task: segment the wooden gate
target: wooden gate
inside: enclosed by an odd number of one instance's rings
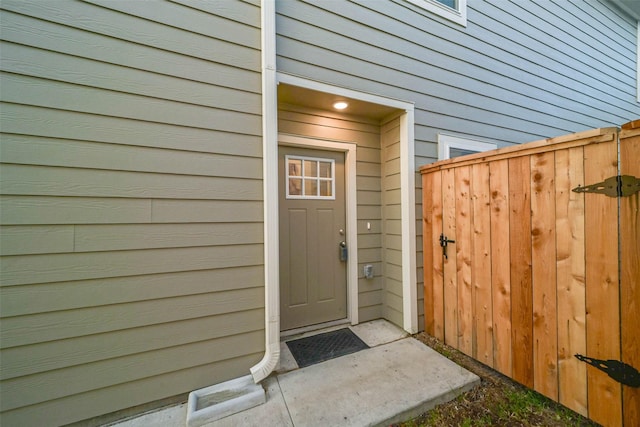
[[[622,361],[628,375],[640,367],[640,229],[639,194],[618,198],[601,194],[612,182],[617,189],[617,174],[640,176],[640,124],[640,120],[618,128],[599,129],[434,163],[421,168],[423,184],[424,292],[426,332],[519,382],[606,426],[640,426],[640,388],[625,385],[588,362],[592,359]],[[588,187],[612,177],[605,185]],[[590,191],[571,191],[577,187],[587,187]],[[622,161],[618,164],[618,146]]]

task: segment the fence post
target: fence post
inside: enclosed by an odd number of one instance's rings
[[[621,271],[620,284],[621,310],[621,344],[622,348],[621,361],[630,365],[640,371],[640,219],[640,193],[620,198],[620,237]],[[630,175],[640,178],[640,119],[622,126],[620,134],[620,175]],[[634,388],[627,386],[623,386],[623,421],[625,426],[640,426],[640,388]]]

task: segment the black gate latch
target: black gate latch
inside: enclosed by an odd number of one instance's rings
[[[446,247],[447,247],[448,243],[455,243],[455,240],[451,240],[447,238],[444,234],[441,234],[439,239],[440,245],[443,249],[443,255],[445,259],[448,259]]]
[[[621,383],[630,387],[639,388],[640,386],[640,372],[632,366],[617,360],[601,360],[592,358],[578,354],[574,356],[579,360],[589,364],[604,372],[613,379]]]

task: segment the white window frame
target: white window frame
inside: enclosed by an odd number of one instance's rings
[[[286,185],[286,199],[315,200],[335,200],[335,159],[313,157],[294,155],[285,155]],[[306,161],[330,163],[331,166],[329,178],[313,177],[304,175],[304,162]],[[319,183],[322,181],[329,181],[331,184],[331,196],[313,195],[308,195],[304,194],[305,190],[305,186],[304,184],[306,180],[315,180]],[[290,175],[289,164],[290,159],[301,161],[302,167],[300,176],[294,175],[296,176]],[[296,179],[300,179],[302,195],[294,195],[290,194],[290,188],[289,181],[291,178]],[[318,185],[318,192],[320,192],[320,186]]]
[[[467,0],[457,0],[457,9],[451,8],[435,0],[406,0],[409,2],[424,9],[465,27],[467,26]]]
[[[487,151],[497,149],[497,144],[480,141],[468,138],[459,137],[451,135],[439,133],[438,136],[438,160],[450,159],[450,148],[457,148],[465,150],[469,150],[479,152]]]

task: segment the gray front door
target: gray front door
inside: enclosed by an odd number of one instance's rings
[[[346,303],[346,260],[341,259],[340,247],[346,244],[344,153],[293,147],[280,146],[279,151],[279,175],[280,301],[281,330],[287,330],[347,318]]]

